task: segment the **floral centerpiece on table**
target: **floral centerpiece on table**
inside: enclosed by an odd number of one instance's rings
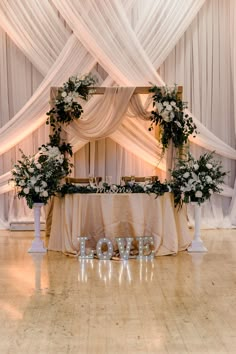
[[[150,119],[151,123],[149,130],[153,130],[153,125],[159,125],[160,129],[160,141],[162,145],[164,151],[168,146],[171,139],[175,147],[180,149],[188,141],[188,137],[193,134],[193,135],[197,134],[197,128],[191,117],[184,111],[187,107],[187,104],[181,100],[178,94],[178,87],[176,86],[173,88],[165,87],[161,87],[154,86],[149,91],[154,93],[153,98],[153,104],[154,110],[152,110]]]
[[[67,194],[71,194],[78,193],[83,194],[96,193],[101,194],[106,193],[104,194],[112,193],[118,194],[125,193],[144,193],[148,194],[155,193],[156,197],[161,196],[165,193],[171,191],[167,182],[161,183],[156,176],[156,180],[150,183],[143,185],[139,183],[128,183],[123,185],[119,185],[115,184],[109,185],[107,183],[103,183],[100,187],[90,185],[81,186],[83,185],[76,185],[72,183],[67,183],[63,185],[60,190],[61,196],[63,197]]]
[[[182,203],[197,202],[199,205],[209,199],[213,193],[219,193],[223,190],[220,186],[223,182],[224,177],[227,173],[222,170],[222,163],[213,159],[213,152],[209,153],[206,153],[200,156],[197,161],[190,153],[187,154],[186,159],[179,159],[176,168],[171,171],[172,180],[170,184],[174,197],[175,206],[182,206]]]
[[[22,159],[18,161],[18,163],[14,165],[12,172],[12,179],[9,181],[15,185],[17,194],[19,198],[25,198],[28,206],[32,208],[34,203],[41,203],[46,204],[50,197],[54,195],[59,189],[61,179],[67,175],[70,169],[70,164],[68,160],[61,152],[58,147],[47,144],[48,145],[43,145],[39,148],[39,152],[33,156],[27,156],[20,150],[22,154]]]

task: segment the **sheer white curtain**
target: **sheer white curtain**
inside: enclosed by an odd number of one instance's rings
[[[2,0],[0,4],[0,10],[1,26],[9,36],[16,44],[40,73],[45,76],[57,58],[64,46],[70,34],[70,30],[65,26],[58,15],[50,4],[48,0]]]
[[[86,53],[86,59],[91,60],[90,54],[83,50],[83,49],[78,42],[75,43],[74,38],[67,40],[68,47],[64,48],[64,52],[61,56],[64,61],[65,66],[62,65],[60,60],[54,64],[54,68],[51,69],[51,75],[47,75],[40,88],[31,99],[13,119],[0,130],[1,148],[2,153],[12,145],[10,144],[15,144],[21,140],[25,136],[31,132],[40,125],[45,118],[41,113],[45,110],[46,100],[43,96],[49,86],[60,81],[59,74],[64,73],[68,77],[69,71],[73,74],[71,62],[74,62],[76,56],[71,55],[71,51],[73,51],[75,44],[76,44],[79,52]],[[146,65],[142,68],[141,62],[138,69],[142,70],[143,76],[152,72],[151,76],[157,76],[154,69],[149,64],[148,59]],[[121,8],[119,6],[119,16],[121,17],[120,21],[122,25],[124,21],[127,31],[128,29],[128,24],[124,14],[122,18]],[[139,44],[138,49],[137,58],[141,52],[142,56],[146,56],[144,51]],[[44,1],[45,6],[50,6],[48,2]],[[131,39],[135,36],[130,30],[131,34]],[[78,65],[81,70],[81,63],[79,60]],[[172,22],[168,25],[173,28]],[[188,19],[184,21],[188,24]],[[33,33],[33,34],[37,33],[36,29]],[[29,1],[28,6],[32,3]],[[148,78],[143,81],[147,82]],[[198,4],[202,3],[199,0]],[[192,3],[189,3],[190,8]],[[65,67],[68,71],[65,72]],[[27,130],[25,128],[27,123]],[[18,134],[15,133],[17,129]],[[23,43],[24,36],[22,40]],[[34,40],[33,36],[32,42]],[[134,3],[138,4],[139,2]]]
[[[54,6],[46,0],[33,2],[24,0],[22,13],[14,24],[15,11],[22,8],[15,5],[18,1],[4,1],[0,5],[4,20],[4,28],[12,37],[16,36],[15,41],[23,52],[45,77],[42,83],[31,99],[16,116],[11,119],[11,123],[4,121],[4,125],[0,131],[1,151],[7,156],[9,148],[8,142],[13,141],[12,146],[31,133],[45,121],[49,92],[44,96],[45,91],[52,85],[59,85],[77,70],[83,73],[86,67],[88,72],[95,65],[96,61],[105,69],[110,77],[110,85],[117,84],[125,86],[146,85],[150,82],[160,84],[164,82],[158,74],[156,70],[173,48],[176,56],[180,59],[175,62],[171,53],[160,70],[160,74],[166,82],[172,84],[176,82],[182,85],[181,75],[186,78],[183,84],[185,95],[196,117],[204,124],[200,125],[201,135],[196,142],[200,145],[209,148],[214,145],[216,152],[235,160],[234,134],[231,139],[226,139],[227,132],[232,131],[231,117],[235,112],[221,108],[230,123],[219,126],[218,130],[214,130],[211,125],[207,125],[197,107],[207,106],[206,113],[207,120],[220,119],[217,109],[217,99],[210,101],[211,96],[217,96],[213,91],[216,85],[224,80],[223,74],[218,77],[218,65],[213,66],[213,79],[208,81],[207,96],[200,90],[204,76],[213,56],[213,61],[221,63],[222,70],[225,57],[226,59],[225,67],[231,65],[223,54],[229,49],[229,40],[225,41],[221,56],[218,59],[217,44],[213,48],[209,37],[218,37],[222,39],[227,33],[229,2],[222,0],[216,2],[207,0],[198,16],[197,21],[201,29],[198,35],[195,30],[188,30],[185,35],[181,37],[189,26],[203,4],[204,0],[193,0],[183,3],[180,8],[178,0],[169,1],[131,1],[66,1],[52,0]],[[128,143],[137,154],[142,151],[146,160],[153,164],[152,157],[148,157],[151,146],[147,145],[145,153],[146,137],[144,133],[140,145],[132,133],[137,129],[146,130],[136,119],[124,119],[117,131],[112,134],[112,139],[124,145]],[[213,53],[201,61],[198,44],[199,40],[201,34],[203,47],[208,48],[205,53]],[[40,21],[31,21],[29,14],[36,10],[37,6],[41,12]],[[228,97],[232,97],[232,91],[229,86],[223,94],[224,104]],[[40,31],[40,25],[45,15],[45,31]],[[52,49],[48,56],[44,49],[52,44]],[[205,30],[203,23],[209,27],[214,25],[214,31]],[[24,47],[24,43],[33,43],[33,49],[29,52],[29,46]],[[65,26],[65,35],[56,37],[56,32],[60,33]],[[100,142],[100,151],[104,151],[105,142]],[[77,146],[82,146],[86,142],[79,140]],[[54,20],[48,22],[52,10]],[[227,130],[226,136],[222,132],[222,126]],[[75,31],[68,40],[70,30]],[[193,67],[194,73],[191,79],[190,71]],[[4,166],[0,174],[8,171]],[[66,20],[66,27],[64,24],[60,16]],[[225,161],[231,165],[234,170],[234,163]],[[229,184],[233,186],[233,176]],[[183,71],[189,72],[189,78]],[[49,31],[53,32],[52,36],[48,35]],[[180,36],[181,38],[176,47],[175,46]],[[124,154],[118,153],[120,159]],[[76,67],[76,60],[79,55],[79,59]],[[179,79],[171,81],[175,76]],[[216,102],[216,106],[212,106],[212,102]],[[29,38],[24,38],[28,32]],[[55,8],[60,12],[59,17]],[[17,25],[20,30],[17,34]],[[225,26],[223,32],[221,26]],[[229,100],[228,106],[232,106]],[[19,134],[15,134],[16,128]],[[0,180],[4,181],[4,175]],[[217,20],[222,17],[222,21]]]
[[[229,33],[233,33],[232,28],[234,22],[229,21],[231,11],[233,14],[236,8],[235,3],[223,1],[207,1],[185,33],[168,57],[160,69],[160,74],[168,84],[175,82],[184,86],[184,98],[188,103],[190,109],[193,113],[201,121],[203,129],[208,128],[209,139],[199,145],[214,150],[228,159],[219,156],[223,163],[225,170],[230,172],[226,182],[231,189],[225,189],[224,197],[214,196],[203,208],[203,222],[205,227],[230,227],[231,223],[235,223],[235,212],[233,206],[235,197],[233,191],[235,176],[235,153],[234,86],[235,80],[232,80],[232,70],[235,64],[235,60],[232,55],[233,48],[236,47],[230,41]],[[199,155],[203,150],[197,149],[193,144],[191,148],[195,155]],[[203,134],[199,134],[198,139],[202,139]],[[230,193],[232,199],[227,197]],[[196,139],[190,139],[193,143]],[[229,146],[232,147],[230,152]]]

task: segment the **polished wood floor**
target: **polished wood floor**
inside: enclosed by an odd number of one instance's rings
[[[202,237],[208,249],[208,254],[189,254],[183,251],[176,256],[157,257],[153,262],[140,262],[136,260],[123,261],[101,261],[95,260],[82,263],[75,258],[55,252],[49,252],[45,255],[34,255],[27,253],[33,236],[32,232],[16,232],[0,231],[0,354],[117,354],[212,353],[236,353],[236,230],[202,231]]]

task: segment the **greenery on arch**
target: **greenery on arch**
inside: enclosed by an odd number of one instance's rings
[[[160,129],[160,141],[164,150],[168,147],[171,140],[173,141],[173,145],[177,148],[182,148],[187,142],[190,135],[196,136],[197,132],[197,128],[192,118],[185,111],[187,104],[181,100],[178,94],[178,89],[175,84],[174,88],[166,87],[168,86],[162,87],[153,86],[150,90],[153,94],[153,108],[150,119],[151,123],[149,130],[152,130],[154,125],[159,125]]]

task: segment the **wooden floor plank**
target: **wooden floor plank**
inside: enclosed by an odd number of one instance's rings
[[[236,353],[236,230],[202,230],[202,237],[208,250],[207,254],[190,254],[182,252],[175,256],[158,257],[148,262],[140,262],[136,260],[123,261],[79,261],[74,257],[69,257],[57,252],[49,252],[42,256],[32,255],[27,252],[32,240],[33,232],[0,231],[0,321],[1,325],[0,336],[0,354],[53,354],[57,353],[70,354],[78,353],[83,354],[140,354],[230,353]]]

